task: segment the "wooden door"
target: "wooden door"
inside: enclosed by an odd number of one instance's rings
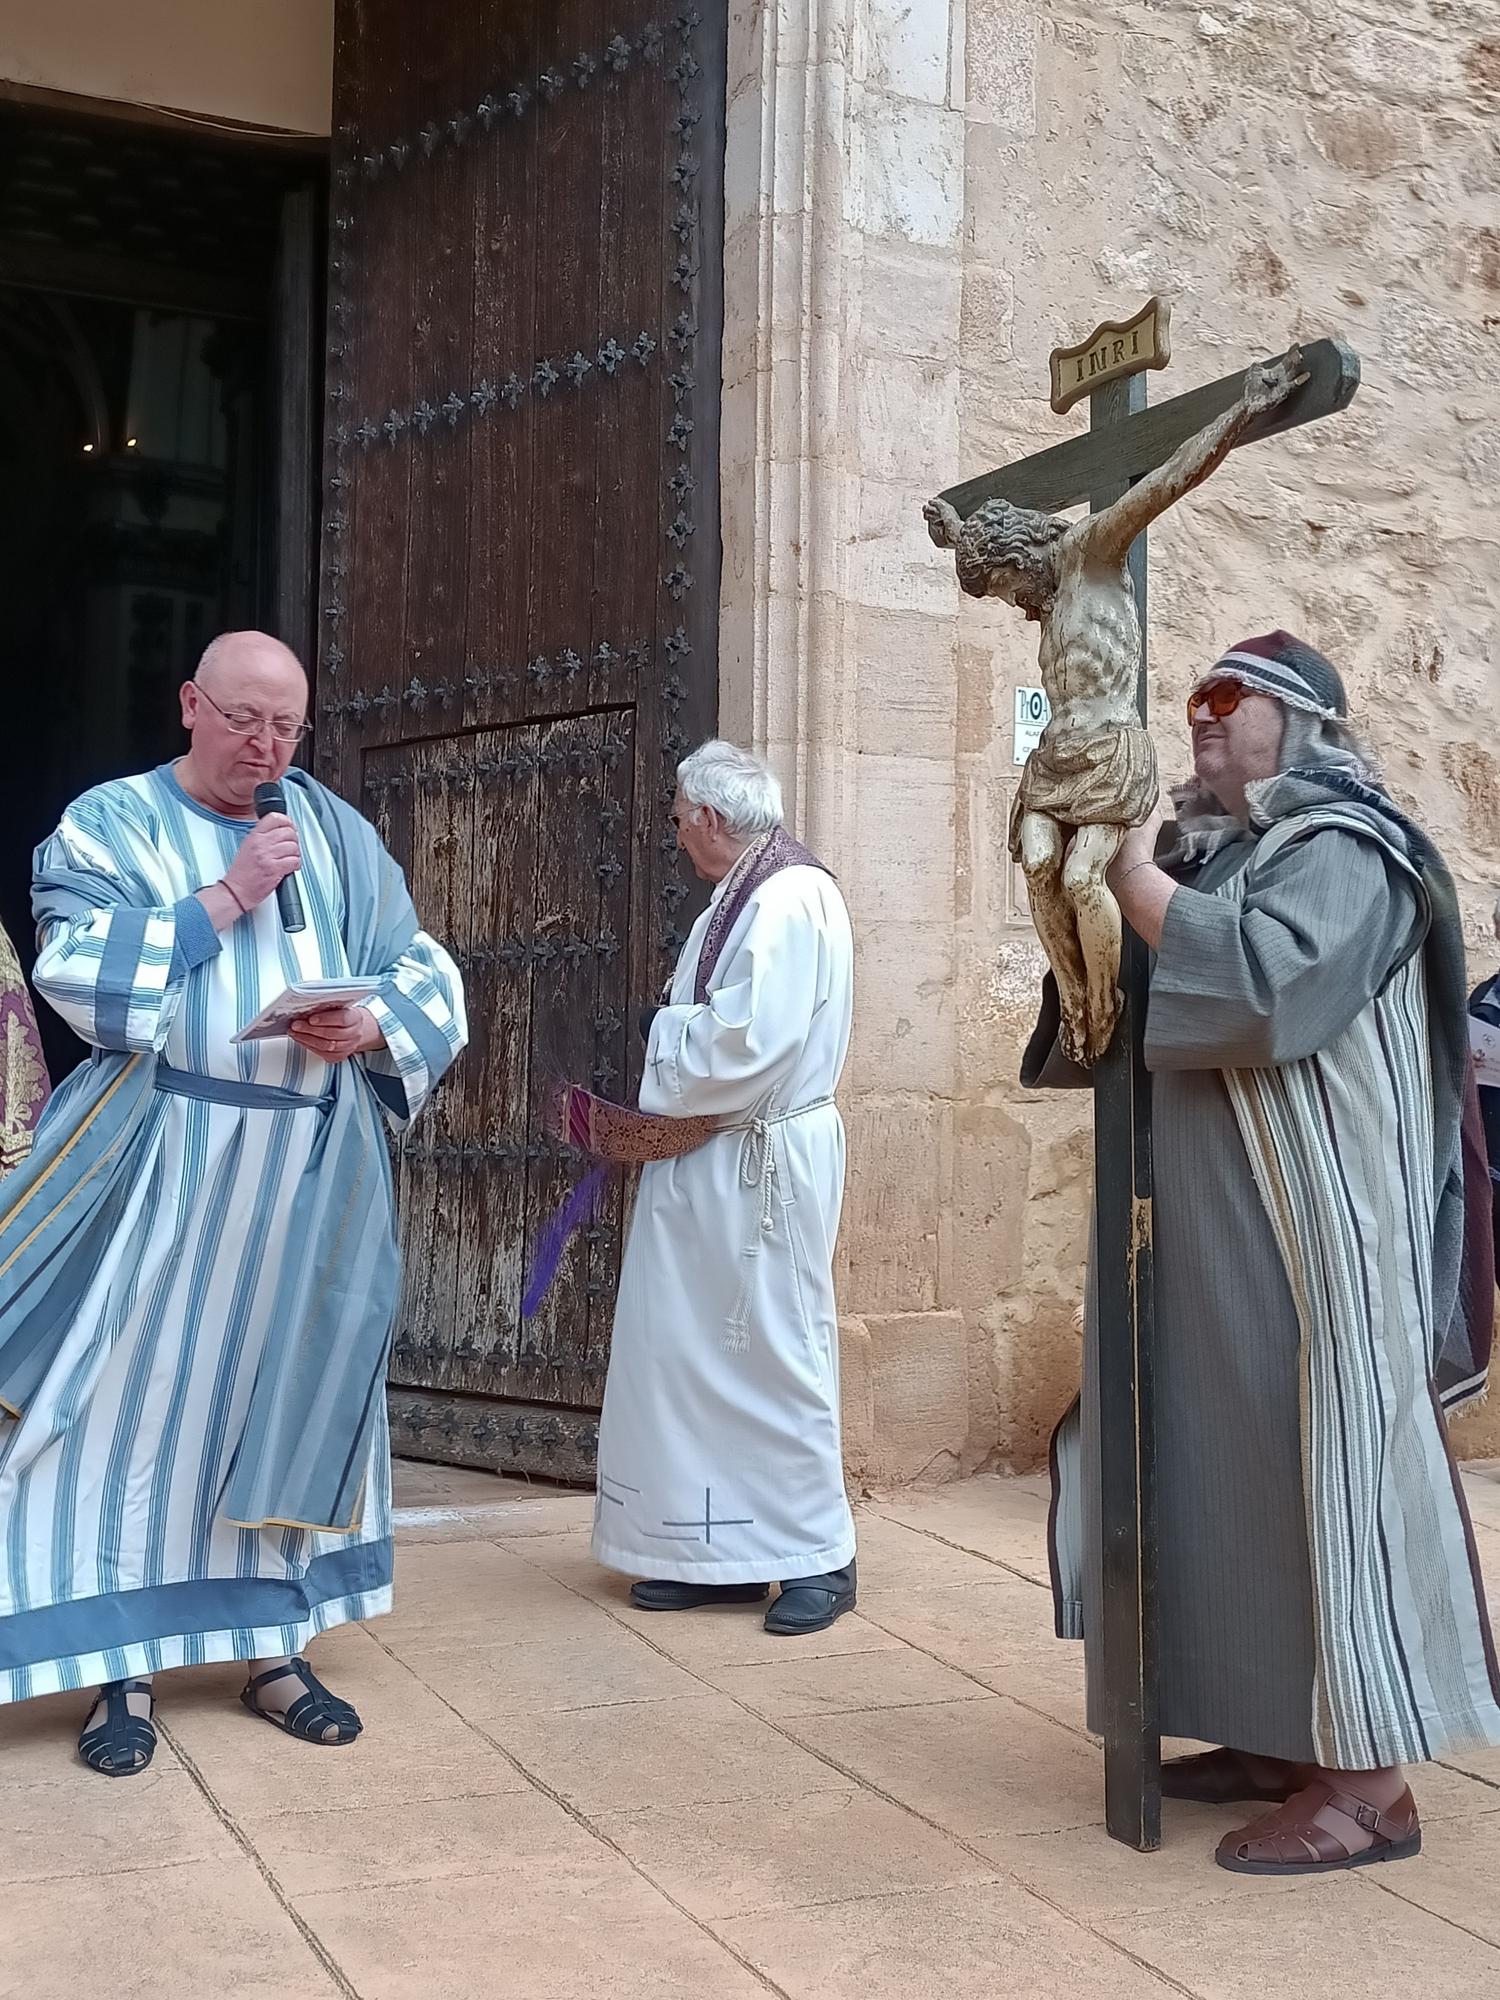
[[[576,1246],[542,1314],[523,1323],[519,1305],[528,1250],[577,1171],[546,1137],[540,1114],[549,1086],[565,1075],[623,1094],[640,1074],[634,1010],[661,987],[694,906],[667,819],[675,762],[714,722],[719,543],[717,474],[725,7],[602,0],[339,0],[336,52],[316,768],[376,821],[406,868],[423,921],[459,956],[467,981],[472,1041],[436,1106],[396,1151],[408,1280],[391,1363],[393,1443],[409,1456],[590,1477],[620,1249],[620,1194]]]

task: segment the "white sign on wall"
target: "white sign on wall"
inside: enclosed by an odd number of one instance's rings
[[[1050,719],[1050,705],[1044,689],[1038,687],[1017,687],[1014,692],[1013,758],[1017,765],[1023,764],[1038,744],[1042,733]]]

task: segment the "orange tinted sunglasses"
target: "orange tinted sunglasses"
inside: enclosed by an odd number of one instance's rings
[[[1222,720],[1237,709],[1248,691],[1240,682],[1229,679],[1220,679],[1208,683],[1194,691],[1187,701],[1187,716],[1190,727],[1204,710],[1216,720]]]

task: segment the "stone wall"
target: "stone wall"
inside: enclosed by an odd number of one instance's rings
[[[846,1412],[851,1470],[872,1482],[945,1475],[986,1460],[1034,1465],[1075,1378],[1090,1152],[1086,1104],[1024,1099],[1012,1083],[1041,962],[1003,837],[1014,783],[1011,689],[1036,680],[1034,635],[1002,608],[963,603],[920,518],[930,492],[1080,429],[1047,407],[1047,350],[1163,291],[1174,301],[1174,361],[1151,392],[1166,397],[1301,338],[1341,332],[1362,354],[1365,384],[1351,412],[1311,431],[1242,452],[1152,537],[1152,697],[1165,771],[1186,765],[1182,702],[1193,673],[1229,640],[1283,623],[1338,661],[1395,788],[1439,838],[1462,881],[1477,974],[1495,955],[1487,915],[1500,874],[1500,527],[1488,502],[1500,477],[1500,33],[1455,0],[1356,0],[1325,21],[1287,4],[1034,6],[1026,0],[749,0],[732,6],[727,262],[723,727],[767,749],[788,780],[799,825],[841,872],[860,934],[858,1018],[847,1088],[852,1165],[844,1245]],[[1500,1414],[1472,1419],[1459,1438],[1472,1450],[1500,1444]]]

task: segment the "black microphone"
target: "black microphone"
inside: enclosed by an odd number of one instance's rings
[[[284,930],[290,933],[299,932],[305,928],[304,911],[295,871],[281,880],[276,889],[277,904]],[[271,814],[287,815],[287,803],[282,785],[276,781],[268,781],[254,787],[254,803],[257,817],[262,819]]]

